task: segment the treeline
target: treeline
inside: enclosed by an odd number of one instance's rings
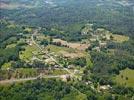
[[[10,22],[6,20],[0,20],[0,30],[1,28],[0,35],[0,68],[1,68],[3,64],[8,62],[13,61],[17,63],[13,63],[12,66],[14,69],[16,65],[17,66],[21,66],[21,68],[23,64],[22,63],[19,58],[19,52],[25,50],[25,49],[21,47],[27,44],[23,42],[19,42],[18,44],[18,42],[21,38],[25,38],[26,37],[21,35],[26,34],[29,32],[25,31],[25,26],[21,26],[21,25],[19,26],[12,22]],[[15,46],[13,47],[8,48],[7,46],[11,44],[15,44]]]
[[[113,91],[116,92],[117,94],[123,95],[119,92],[122,91],[129,95],[129,93],[128,91],[132,91],[130,93],[133,93],[133,89],[125,88],[127,87],[123,86],[121,88],[113,81],[113,77],[116,75],[119,75],[121,70],[123,70],[127,68],[134,70],[134,54],[133,50],[134,46],[133,47],[134,41],[133,43],[133,38],[131,38],[127,41],[122,43],[109,42],[107,45],[107,49],[105,49],[99,52],[91,51],[90,50],[91,60],[93,64],[93,65],[90,69],[86,69],[84,72],[84,75],[82,79],[85,81],[91,81],[93,82],[95,86],[99,83],[101,85],[109,85],[115,87],[112,89],[112,93]],[[112,50],[114,51],[111,51]],[[118,90],[118,93],[117,92]]]
[[[118,52],[115,53],[115,55],[109,55],[106,53],[101,53],[91,52],[92,59],[94,66],[93,64],[93,68],[92,71],[97,74],[106,75],[115,74],[119,74],[119,71],[124,69],[127,68],[134,69],[134,60],[133,56],[120,54],[119,50]]]
[[[77,100],[101,100],[99,99],[106,100],[114,100],[127,99],[131,100],[134,92],[134,90],[133,88],[129,88],[125,87],[126,88],[119,86],[115,86],[108,92],[99,92],[91,87],[90,85],[85,84],[85,82],[76,82],[72,83],[71,81],[68,83],[66,83],[60,80],[56,79],[48,79],[50,80],[44,79],[36,79],[38,80],[23,82],[24,83],[9,84],[5,86],[6,85],[0,85],[0,99],[3,100],[40,100],[72,100],[70,99]]]
[[[15,79],[24,78],[33,77],[37,77],[39,74],[37,69],[27,68],[19,68],[15,69],[5,70],[0,70],[0,82],[1,80],[5,80],[10,79],[8,80],[15,78]]]
[[[6,87],[1,85],[0,88],[0,99],[3,100],[10,100],[8,99],[13,100],[59,100],[63,99],[63,98],[71,93],[74,94],[74,97],[78,95],[77,91],[73,90],[73,89],[70,85],[59,80],[51,79],[53,80],[36,79],[38,80],[36,80],[32,82],[20,83],[14,84],[7,86]]]
[[[101,75],[114,74],[119,74],[119,71],[124,69],[127,68],[134,69],[134,48],[133,50],[134,46],[134,39],[130,37],[131,38],[127,41],[122,43],[109,42],[107,45],[107,49],[105,50],[100,51],[102,52],[97,52],[91,51],[91,55],[92,61],[94,65],[92,66],[94,66],[92,70],[94,73],[98,74],[100,73]],[[111,50],[112,48],[113,52],[109,51],[110,50]]]
[[[13,47],[15,48],[1,49],[0,50],[0,65],[1,67],[4,63],[12,61],[16,61],[19,60],[19,55],[20,47]]]
[[[46,30],[42,30],[45,35],[48,35],[56,38],[60,38],[67,41],[82,41],[80,40],[88,38],[84,35],[82,37],[80,30],[79,30],[76,32],[74,32],[70,31],[72,30],[61,33],[60,30],[54,31],[50,30],[52,29],[48,29]]]
[[[86,94],[87,98],[87,100],[102,100],[100,99],[105,100],[116,100],[125,99],[129,99],[131,100],[133,98],[134,88],[129,87],[115,86],[111,89],[108,91],[103,92],[105,91],[98,92],[97,90],[96,90],[92,88],[91,89],[91,85],[87,85],[83,82],[77,82],[79,83],[74,83],[73,86],[81,92],[81,93]],[[95,88],[97,89],[97,83],[93,83],[95,84]]]
[[[59,1],[56,1],[58,6],[50,9],[50,8],[43,5],[44,6],[33,8],[35,9],[15,9],[11,10],[5,9],[1,9],[1,18],[9,17],[9,19],[13,20],[16,22],[30,25],[34,26],[49,27],[47,28],[53,27],[57,27],[61,29],[64,29],[64,27],[69,26],[71,27],[72,24],[75,24],[85,22],[95,23],[94,27],[103,27],[113,32],[113,33],[126,34],[133,36],[134,28],[133,30],[134,22],[133,16],[134,18],[133,11],[133,7],[131,6],[122,6],[115,1],[109,1],[105,0],[100,2],[101,1],[96,1],[82,0],[84,1],[78,0],[77,2],[70,0],[68,3],[68,0],[65,0],[65,3],[62,4],[62,7]],[[104,6],[100,5],[101,6],[97,6],[98,3],[102,3],[101,2],[105,5]],[[42,1],[40,1],[39,2],[42,6]],[[72,32],[73,34],[76,32]]]
[[[23,29],[22,28],[15,25],[15,24],[5,20],[0,20],[0,43],[5,41],[6,39],[7,41],[10,37],[15,36],[17,36],[15,35],[21,33]]]

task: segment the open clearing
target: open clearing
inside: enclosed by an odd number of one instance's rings
[[[44,49],[49,49],[51,53],[52,52],[53,52],[58,55],[61,55],[68,58],[76,58],[85,57],[87,62],[87,66],[92,66],[91,59],[91,58],[87,52],[78,50],[72,48],[62,47],[54,45],[49,45]]]
[[[14,44],[10,44],[5,47],[7,48],[12,48],[16,46],[15,42]]]
[[[69,74],[66,70],[58,69],[54,70],[52,70],[48,73],[51,75],[60,75]]]
[[[73,58],[84,57],[85,55],[83,53],[79,52],[71,53],[64,51],[60,51],[61,54],[65,57],[69,58]]]
[[[69,47],[70,48],[81,50],[86,50],[90,45],[89,44],[75,43],[68,42],[60,39],[53,39],[53,42],[57,42],[56,43],[60,42],[62,44],[60,45],[65,45]]]
[[[49,45],[45,48],[48,49],[50,49],[50,51],[55,53],[59,55],[63,55],[63,56],[68,58],[72,58],[85,57],[86,56],[85,51],[82,51],[76,50],[72,48],[62,47],[53,45]]]
[[[63,47],[58,46],[54,45],[49,45],[44,49],[50,49],[51,52],[54,52],[59,54],[61,50],[62,51],[73,52],[75,52],[75,50],[71,48]]]
[[[121,85],[125,85],[126,83],[126,86],[134,87],[134,70],[128,69],[127,67],[127,69],[120,71],[120,74],[116,76],[115,80],[116,80],[117,83]]]
[[[129,37],[128,36],[113,34],[115,35],[111,35],[113,36],[113,40],[116,42],[121,43],[129,40]]]
[[[36,52],[37,53],[41,51],[34,45],[30,46],[28,45],[26,46],[25,47],[25,51],[22,51],[19,56],[21,57],[19,58],[25,61],[31,60],[32,56],[33,58],[33,53]]]
[[[11,67],[11,62],[6,62],[8,63],[4,63],[1,68],[4,69],[12,68]]]

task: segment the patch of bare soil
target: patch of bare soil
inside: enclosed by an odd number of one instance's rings
[[[73,43],[69,42],[59,39],[53,39],[53,42],[57,42],[56,43],[60,42],[62,44],[60,45],[65,45],[71,48],[77,49],[80,50],[85,50],[91,45],[89,44],[76,43]]]
[[[73,58],[84,57],[84,54],[79,52],[72,53],[64,51],[60,51],[60,52],[64,57],[69,58]]]

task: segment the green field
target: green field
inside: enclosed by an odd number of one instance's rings
[[[57,70],[51,70],[50,73],[52,75],[62,75],[67,74],[69,73],[65,70],[55,69]]]
[[[14,44],[10,44],[5,47],[7,48],[12,48],[16,46],[15,42]]]
[[[76,51],[74,49],[65,47],[61,47],[53,45],[49,45],[45,48],[48,49],[50,49],[51,52],[59,53],[59,51],[63,51],[72,52]]]
[[[35,53],[39,54],[37,53],[41,51],[34,45],[31,46],[27,45],[29,46],[25,46],[25,51],[22,51],[19,56],[20,58],[21,59],[25,61],[30,60],[31,60],[34,55],[33,53]]]
[[[84,25],[84,23],[77,23],[75,24],[71,24],[64,27],[63,28],[64,30],[68,32],[68,31],[71,32],[77,32],[81,30],[81,29]]]
[[[111,35],[113,36],[113,40],[116,42],[121,43],[129,40],[129,37],[124,35],[120,35],[114,34],[115,35]]]
[[[6,62],[8,63],[4,63],[1,68],[4,69],[12,68],[11,67],[11,62]]]
[[[121,85],[125,85],[129,87],[134,87],[134,70],[128,69],[127,67],[127,69],[120,71],[120,74],[116,76],[116,78],[115,79],[117,83]]]
[[[16,78],[17,79],[22,78],[35,77],[39,75],[36,69],[28,68],[19,68],[17,69],[16,69],[12,71],[4,70],[0,70],[0,78],[5,80],[8,79]],[[10,75],[9,76],[9,74],[10,74]]]
[[[87,96],[84,94],[80,93],[75,90],[75,92],[73,92],[65,96],[62,100],[87,100]]]

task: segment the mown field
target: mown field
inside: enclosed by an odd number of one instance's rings
[[[127,68],[127,69],[120,71],[120,74],[116,76],[115,80],[118,84],[123,85],[125,85],[129,87],[134,87],[134,70],[132,70]]]

